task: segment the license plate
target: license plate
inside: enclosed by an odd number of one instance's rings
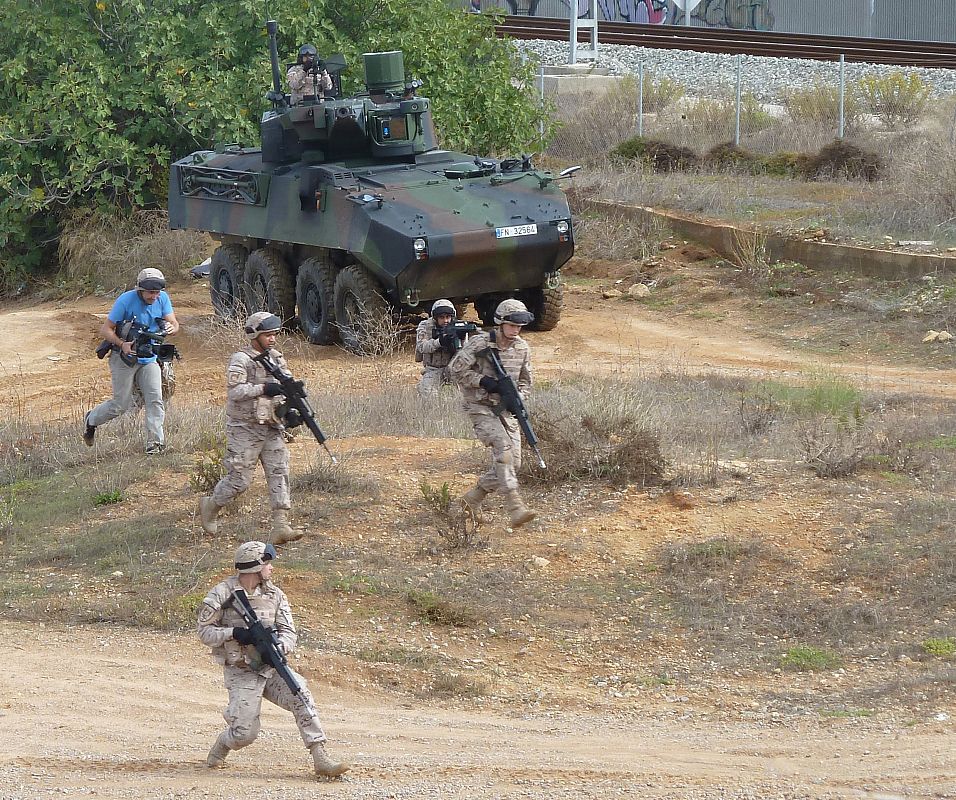
[[[537,234],[537,224],[522,225],[496,228],[496,238],[507,238]]]

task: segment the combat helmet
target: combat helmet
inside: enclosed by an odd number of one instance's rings
[[[444,299],[439,299],[434,302],[431,308],[431,315],[433,319],[437,319],[438,316],[442,314],[450,314],[454,319],[457,315],[454,304],[450,300]]]
[[[297,63],[301,64],[305,55],[311,55],[314,61],[317,57],[317,49],[313,44],[307,43],[299,47],[298,54]]]
[[[534,321],[534,315],[529,312],[525,304],[519,300],[513,299],[506,299],[499,303],[494,313],[494,324],[499,325],[506,322],[521,326],[527,325]]]
[[[136,285],[136,290],[143,290],[150,291],[161,290],[166,287],[166,282],[164,274],[159,269],[153,268],[145,268],[138,273]]]
[[[260,334],[278,331],[282,329],[282,322],[280,318],[268,311],[260,311],[249,316],[244,323],[244,332],[251,341],[256,339]]]
[[[253,540],[241,544],[236,551],[234,560],[236,569],[240,573],[255,573],[260,572],[266,563],[276,558],[276,551],[272,544]]]

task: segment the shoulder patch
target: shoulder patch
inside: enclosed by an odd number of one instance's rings
[[[199,611],[198,620],[200,624],[209,624],[220,613],[221,609],[212,606],[204,602]]]

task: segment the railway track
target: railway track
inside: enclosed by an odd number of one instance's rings
[[[956,43],[829,36],[763,31],[717,29],[694,27],[650,25],[630,23],[598,22],[598,43],[708,52],[837,61],[842,53],[846,61],[918,67],[956,69]],[[569,41],[571,24],[565,19],[518,16],[506,16],[497,27],[497,35],[523,39],[537,39]],[[586,41],[588,32],[579,30],[579,41]]]

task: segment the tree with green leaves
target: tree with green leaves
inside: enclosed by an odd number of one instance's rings
[[[259,115],[268,107],[263,95],[271,87],[263,2],[246,0],[8,0],[0,21],[0,292],[25,275],[55,268],[56,241],[64,218],[78,209],[99,208],[122,212],[165,205],[169,163],[187,153],[225,142],[257,143]],[[347,92],[361,87],[361,52],[402,49],[407,71],[425,81],[442,146],[478,153],[530,151],[540,147],[538,127],[543,111],[534,94],[534,66],[522,61],[512,43],[495,37],[493,16],[466,14],[440,0],[361,0],[351,4],[274,0],[267,7],[280,26],[280,54],[291,61],[299,44],[309,40],[324,54],[342,52],[353,69],[345,74]]]

